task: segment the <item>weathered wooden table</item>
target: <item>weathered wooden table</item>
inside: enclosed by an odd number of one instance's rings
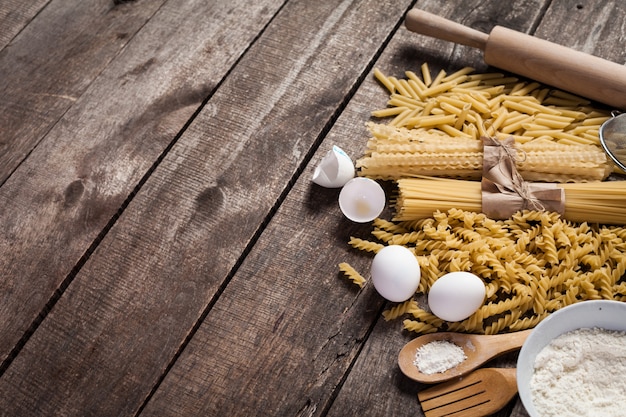
[[[497,23],[621,63],[625,62],[626,6],[618,0],[419,1],[193,0],[10,0],[0,2],[0,416],[277,416],[422,415],[416,394],[423,387],[403,377],[396,364],[397,351],[414,335],[403,333],[398,322],[384,322],[380,313],[388,306],[369,284],[361,291],[338,274],[337,264],[346,261],[366,271],[372,258],[347,247],[348,236],[369,234],[370,225],[350,223],[337,208],[338,191],[311,184],[312,169],[334,144],[357,157],[364,151],[370,111],[384,106],[388,96],[372,76],[374,66],[397,77],[427,61],[432,69],[454,70],[468,65],[486,71],[479,51],[410,33],[402,26],[405,12],[415,6],[487,32]],[[517,398],[499,416],[526,416]],[[515,355],[501,359],[513,365]]]

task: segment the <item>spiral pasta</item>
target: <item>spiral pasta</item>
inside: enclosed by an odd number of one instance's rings
[[[421,269],[421,281],[416,295],[426,295],[437,279],[446,273],[456,271],[468,271],[477,275],[485,282],[486,294],[484,305],[462,322],[446,322],[432,315],[428,310],[421,308],[415,298],[390,308],[383,313],[386,320],[405,318],[402,326],[408,331],[422,333],[443,330],[490,334],[532,328],[551,313],[573,303],[593,299],[626,300],[626,235],[621,227],[596,225],[566,221],[556,213],[527,211],[519,212],[507,220],[494,220],[481,213],[452,209],[446,212],[435,212],[432,217],[418,221],[394,222],[376,220],[372,232],[373,240],[352,238],[349,243],[355,248],[375,253],[386,245],[400,244],[414,252]]]
[[[404,315],[408,313],[416,310],[419,308],[417,302],[412,299],[408,300],[398,304],[390,309],[386,310],[382,313],[385,320],[388,321],[395,319]]]
[[[366,284],[366,279],[351,266],[347,263],[344,262],[339,264],[339,270],[345,274],[345,276],[355,284],[362,288]]]

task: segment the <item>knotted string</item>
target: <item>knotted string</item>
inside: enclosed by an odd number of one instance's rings
[[[503,141],[489,137],[483,137],[484,152],[483,167],[483,178],[481,183],[482,195],[482,206],[483,212],[493,218],[507,218],[519,210],[527,210],[544,211],[549,210],[564,213],[564,191],[555,184],[539,184],[526,182],[518,171],[516,165],[518,158],[518,152],[514,146],[514,139],[510,137]]]

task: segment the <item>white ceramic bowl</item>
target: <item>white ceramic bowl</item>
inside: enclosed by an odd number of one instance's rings
[[[626,331],[626,302],[603,300],[591,300],[577,303],[566,307],[553,313],[537,325],[528,337],[520,350],[517,363],[517,381],[520,398],[530,417],[540,417],[533,404],[530,388],[530,383],[533,373],[533,367],[537,354],[555,338],[564,333],[581,328],[600,328],[611,330]]]

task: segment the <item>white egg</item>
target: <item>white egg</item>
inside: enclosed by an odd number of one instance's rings
[[[470,316],[483,304],[486,290],[483,281],[477,276],[468,272],[451,272],[437,279],[431,287],[428,296],[428,304],[433,314],[444,320],[452,322],[464,320]]]
[[[371,270],[372,281],[375,288],[380,295],[386,299],[393,302],[401,302],[410,298],[416,291],[419,285],[421,274],[419,264],[415,256],[410,250],[403,246],[397,245],[391,245],[384,248],[377,253],[372,261]]]

